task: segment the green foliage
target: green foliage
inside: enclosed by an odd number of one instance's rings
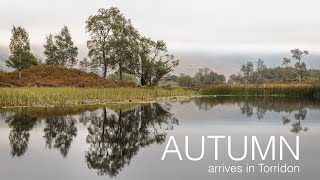
[[[306,63],[304,62],[302,62],[302,58],[307,55],[309,55],[309,52],[307,50],[303,51],[302,51],[298,49],[294,49],[290,51],[292,54],[292,59],[296,61],[295,65],[294,63],[294,67],[296,70],[298,75],[298,79],[301,81],[303,80],[305,73],[307,70]],[[284,58],[283,61],[283,65],[289,66],[291,62],[291,59],[287,58]]]
[[[117,8],[112,7],[109,9],[98,9],[98,15],[90,16],[86,22],[86,28],[90,35],[90,40],[87,41],[87,46],[89,50],[88,55],[92,61],[93,65],[97,67],[101,67],[103,71],[103,77],[107,78],[107,71],[109,67],[114,68],[114,62],[112,58],[113,53],[114,49],[111,48],[114,47],[113,41],[117,39],[117,35],[120,35],[116,31],[120,31],[123,26],[127,21]]]
[[[240,73],[231,75],[228,82],[232,84],[257,84],[268,83],[287,82],[296,80],[298,72],[296,68],[288,65],[291,61],[290,59],[285,59],[284,62],[284,67],[279,67],[269,68],[265,66],[263,60],[259,59],[256,68],[252,67],[253,63],[249,61],[246,65],[242,65],[241,71]],[[319,80],[320,76],[320,70],[312,69],[308,70],[303,70],[303,74],[304,80]]]
[[[177,81],[179,86],[186,87],[190,87],[194,86],[194,81],[192,77],[188,75],[182,74],[181,74],[178,79],[178,81]]]
[[[58,34],[54,36],[51,34],[47,36],[46,40],[46,44],[43,45],[45,49],[44,53],[46,57],[46,64],[49,65],[64,67],[73,67],[77,62],[78,48],[75,46],[69,31],[68,27],[64,26],[59,34]]]
[[[127,73],[123,73],[122,76],[123,76],[122,79],[124,81],[130,82],[137,83],[137,80],[135,76]],[[114,81],[118,81],[121,80],[120,75],[120,73],[119,72],[115,72],[115,73],[109,75],[108,78],[109,79]]]
[[[177,82],[179,77],[175,75],[166,75],[168,76],[164,77],[164,80],[167,81]]]
[[[97,15],[91,16],[89,18],[86,22],[86,28],[91,37],[87,44],[89,51],[88,55],[92,62],[92,66],[96,68],[101,68],[103,72],[103,77],[107,77],[107,73],[108,69],[116,69],[119,73],[119,78],[123,80],[123,73],[128,73],[133,74],[139,78],[142,85],[157,85],[161,79],[170,72],[172,71],[172,68],[178,65],[178,61],[174,59],[174,55],[168,54],[166,43],[162,41],[154,41],[148,38],[142,37],[132,25],[130,20],[126,19],[122,13],[116,7],[112,7],[108,9],[99,9]]]
[[[80,70],[81,70],[85,72],[90,72],[92,69],[92,63],[90,61],[89,62],[87,58],[84,58],[81,62],[80,60],[79,66],[80,64]]]
[[[200,68],[193,77],[192,77],[188,75],[182,74],[179,76],[177,81],[179,86],[187,87],[198,86],[209,86],[226,83],[226,81],[225,76],[212,71],[210,68]]]
[[[241,71],[243,74],[243,78],[245,83],[247,84],[251,82],[253,78],[254,66],[252,62],[247,62],[247,63],[242,65],[240,71],[241,69]]]
[[[195,84],[203,86],[217,84],[222,84],[226,82],[225,76],[212,71],[210,68],[200,68],[196,74],[194,76],[194,80]]]
[[[29,36],[25,29],[21,27],[15,27],[15,25],[12,29],[12,35],[10,45],[11,56],[9,58],[6,62],[7,66],[10,67],[20,70],[30,68],[30,67],[38,64],[37,60],[34,55],[30,52],[30,47]]]

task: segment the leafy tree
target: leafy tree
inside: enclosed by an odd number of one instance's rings
[[[119,75],[119,79],[123,81],[123,73],[125,72],[129,72],[130,70],[130,66],[134,63],[138,61],[138,45],[139,35],[137,30],[132,26],[131,22],[123,17],[121,21],[123,22],[119,22],[119,27],[114,29],[114,33],[113,36],[110,41],[111,41],[112,45],[111,50],[112,48],[112,58],[114,62],[114,67],[117,68]]]
[[[245,82],[245,84],[251,83],[252,81],[254,69],[254,66],[252,62],[247,62],[247,63],[242,65],[241,68],[241,72],[243,73],[243,77]]]
[[[229,78],[228,83],[235,84],[241,83],[245,83],[245,81],[242,75],[243,74],[237,73],[239,74],[233,74],[229,76]]]
[[[108,9],[99,9],[98,14],[94,16],[90,16],[86,23],[86,28],[92,38],[87,43],[89,51],[88,55],[92,61],[92,66],[94,67],[101,68],[103,72],[103,77],[107,78],[107,73],[108,69],[117,69],[119,75],[119,79],[122,80],[124,72],[136,75],[140,79],[141,85],[154,85],[158,84],[162,77],[163,77],[172,71],[173,67],[178,66],[178,61],[174,59],[173,55],[168,54],[166,43],[162,41],[154,41],[148,38],[141,37],[136,29],[132,25],[130,20],[126,19],[124,15],[115,7],[112,7]]]
[[[54,36],[51,34],[47,37],[46,43],[44,46],[45,50],[44,53],[47,58],[46,59],[46,64],[49,65],[65,67],[73,67],[77,62],[78,48],[75,46],[69,31],[68,27],[64,26],[59,34],[58,34]]]
[[[305,73],[307,70],[306,63],[304,62],[302,62],[303,57],[310,54],[309,53],[307,50],[303,51],[302,51],[299,49],[294,49],[290,51],[292,54],[292,59],[296,61],[297,61],[294,66],[298,73],[298,77],[299,81],[302,81],[303,78]],[[290,62],[291,64],[291,59],[287,58],[284,58],[283,61],[283,65],[289,66]]]
[[[209,68],[200,68],[196,74],[194,76],[194,80],[196,84],[201,85],[206,85],[221,84],[226,82],[225,76],[223,75],[219,75],[219,74],[214,72]]]
[[[44,49],[45,47],[44,54],[46,57],[46,59],[45,60],[47,65],[53,65],[57,66],[59,65],[59,61],[57,53],[57,46],[55,45],[54,38],[52,34],[51,34],[46,37],[46,44],[43,45]]]
[[[165,41],[154,41],[148,38],[140,37],[139,42],[138,49],[138,61],[134,61],[130,63],[131,72],[137,76],[140,80],[141,85],[157,85],[161,79],[172,71],[174,67],[178,66],[180,60],[175,60],[174,55],[168,53],[167,47]]]
[[[30,52],[30,47],[29,36],[25,29],[21,27],[17,27],[13,26],[12,30],[12,35],[10,44],[10,48],[11,54],[9,58],[6,62],[7,66],[10,67],[17,69],[20,71],[24,69],[30,68],[30,67],[38,64],[37,60],[34,55]]]
[[[91,62],[87,60],[89,59],[85,58],[81,61],[80,60],[79,66],[80,64],[80,69],[85,72],[89,72],[91,69]]]
[[[108,68],[114,68],[114,61],[112,60],[113,52],[114,52],[112,48],[114,46],[112,42],[116,39],[114,36],[115,31],[120,31],[123,25],[122,23],[126,21],[124,17],[116,7],[112,7],[109,9],[102,9],[104,8],[98,10],[98,15],[90,16],[86,22],[86,28],[90,35],[90,40],[87,41],[87,46],[89,50],[88,56],[92,59],[92,63],[97,67],[101,67],[103,71],[103,77],[106,78],[107,74]]]
[[[137,83],[137,80],[135,76],[127,73],[123,73],[122,76],[123,76],[122,79],[123,80],[125,81]],[[121,80],[120,75],[120,73],[119,72],[115,72],[115,73],[109,75],[108,78],[109,79],[116,81]]]
[[[265,69],[267,68],[265,64],[264,65],[264,60],[263,60],[259,58],[257,62],[257,72],[261,72]]]
[[[192,87],[194,85],[194,81],[192,77],[188,75],[182,74],[181,74],[178,79],[178,81],[177,81],[179,86],[188,87]]]
[[[169,75],[165,77],[167,81],[170,81],[177,82],[179,77],[175,75]]]

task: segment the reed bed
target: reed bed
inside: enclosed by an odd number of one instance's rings
[[[235,85],[218,85],[206,88],[201,89],[200,94],[205,95],[224,95],[247,96],[278,96],[299,97],[307,97],[320,99],[320,85],[308,84],[252,84],[248,85],[242,84],[237,84]]]
[[[179,88],[145,87],[141,88],[137,87],[128,87],[106,88],[87,88],[65,87],[54,88],[50,87],[25,87],[21,88],[0,88],[0,107],[21,106],[56,106],[90,104],[95,104],[135,102],[142,102],[147,101],[154,100],[158,98],[164,98],[180,96],[191,96],[197,93],[196,91]]]

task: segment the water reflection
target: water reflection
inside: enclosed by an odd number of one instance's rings
[[[50,117],[45,119],[45,122],[46,126],[44,129],[44,137],[46,142],[46,146],[50,149],[54,148],[59,149],[62,156],[65,157],[67,156],[69,150],[74,137],[77,135],[77,129],[76,125],[77,121],[74,117],[70,116],[65,116],[67,117]]]
[[[207,111],[217,106],[221,105],[225,105],[236,104],[239,108],[240,112],[248,118],[251,118],[254,114],[258,120],[263,120],[265,115],[268,111],[271,112],[280,112],[284,113],[281,120],[284,125],[291,123],[292,127],[290,131],[294,133],[299,133],[302,131],[306,132],[310,129],[307,127],[303,127],[303,122],[306,118],[308,113],[308,109],[319,109],[320,105],[319,103],[309,99],[294,98],[280,97],[216,97],[214,98],[201,98],[192,100],[200,110]]]
[[[88,148],[85,154],[85,160],[89,169],[93,169],[97,171],[98,175],[107,175],[111,177],[116,176],[122,169],[125,165],[129,165],[131,160],[138,152],[142,148],[155,144],[160,144],[166,141],[167,130],[171,130],[178,124],[178,120],[170,112],[171,104],[147,104],[145,105],[134,105],[127,107],[118,106],[110,108],[73,108],[69,107],[63,108],[55,108],[19,109],[12,112],[2,112],[3,116],[6,117],[6,122],[11,129],[9,136],[11,148],[11,155],[14,157],[19,157],[25,154],[28,149],[28,145],[30,138],[30,132],[37,123],[41,124],[44,128],[43,129],[45,145],[48,149],[58,149],[62,157],[66,158],[69,150],[74,139],[76,138],[78,129],[76,124],[81,124],[87,127],[88,133],[86,140]]]
[[[19,113],[9,116],[6,121],[6,122],[11,129],[9,136],[10,143],[11,147],[11,154],[14,158],[16,156],[18,157],[24,155],[28,148],[29,139],[30,135],[30,131],[34,126],[37,122],[38,119],[27,114],[23,113]]]
[[[150,105],[139,106],[133,109],[127,110],[125,111],[121,109],[111,113],[104,109],[102,115],[94,115],[91,120],[91,124],[88,128],[89,133],[86,140],[90,147],[85,156],[89,169],[95,169],[98,171],[98,175],[108,175],[112,177],[117,175],[125,165],[129,165],[132,157],[136,155],[140,148],[143,148],[154,143],[160,144],[164,142],[166,138],[166,132],[161,129],[173,129],[174,124],[178,124],[178,120],[172,116],[166,108],[158,104],[148,104]]]
[[[189,132],[193,133],[194,129],[188,129],[198,123],[203,127],[202,123],[208,121],[201,121],[204,115],[210,117],[217,115],[213,120],[219,119],[219,123],[232,119],[232,126],[238,126],[240,121],[238,115],[242,115],[253,120],[256,119],[261,121],[276,117],[280,119],[276,122],[280,125],[289,125],[288,132],[297,133],[306,132],[310,129],[306,125],[306,120],[315,115],[313,110],[320,110],[320,103],[305,99],[300,99],[273,97],[216,97],[214,98],[200,98],[180,103],[188,106],[180,106],[179,102],[173,104],[173,111],[170,104],[121,105],[117,105],[105,107],[86,107],[40,108],[34,109],[0,110],[0,119],[4,118],[6,123],[10,129],[8,132],[8,148],[11,152],[11,156],[16,158],[24,156],[28,150],[28,145],[33,135],[39,136],[38,141],[32,143],[40,143],[45,147],[47,151],[57,150],[60,152],[56,156],[68,159],[76,158],[80,159],[82,167],[86,170],[90,169],[95,174],[105,176],[116,177],[125,167],[129,165],[133,157],[137,155],[141,149],[151,146],[153,144],[160,144],[164,143],[167,137],[168,130],[172,130],[179,125],[179,122],[172,112],[176,112],[176,116],[191,116],[183,120],[178,130],[171,133],[181,132]],[[84,148],[81,152],[80,157],[70,156],[71,152],[71,147]],[[224,110],[222,112],[213,111],[218,114],[211,113],[211,110],[218,107]],[[196,110],[188,113],[184,108],[188,109],[188,107]],[[41,151],[30,148],[31,155],[33,149],[35,154]],[[224,116],[218,116],[222,114],[228,114],[228,117]],[[41,129],[34,134],[31,133],[40,128]],[[210,121],[209,125],[213,125],[214,121]],[[183,127],[188,127],[187,130],[183,131]],[[210,113],[202,113],[207,110]],[[189,125],[183,126],[189,122]],[[33,163],[37,163],[36,159]]]

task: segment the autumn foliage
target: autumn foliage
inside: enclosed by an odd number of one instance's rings
[[[19,71],[10,72],[2,73],[0,75],[0,87],[23,87],[27,86],[50,87],[63,87],[67,86],[80,87],[109,87],[130,86],[134,86],[134,84],[130,82],[120,81],[114,81],[103,78],[93,73],[87,73],[79,70],[60,67],[44,65],[36,66],[29,69],[23,70],[21,72],[21,78],[19,78]]]

